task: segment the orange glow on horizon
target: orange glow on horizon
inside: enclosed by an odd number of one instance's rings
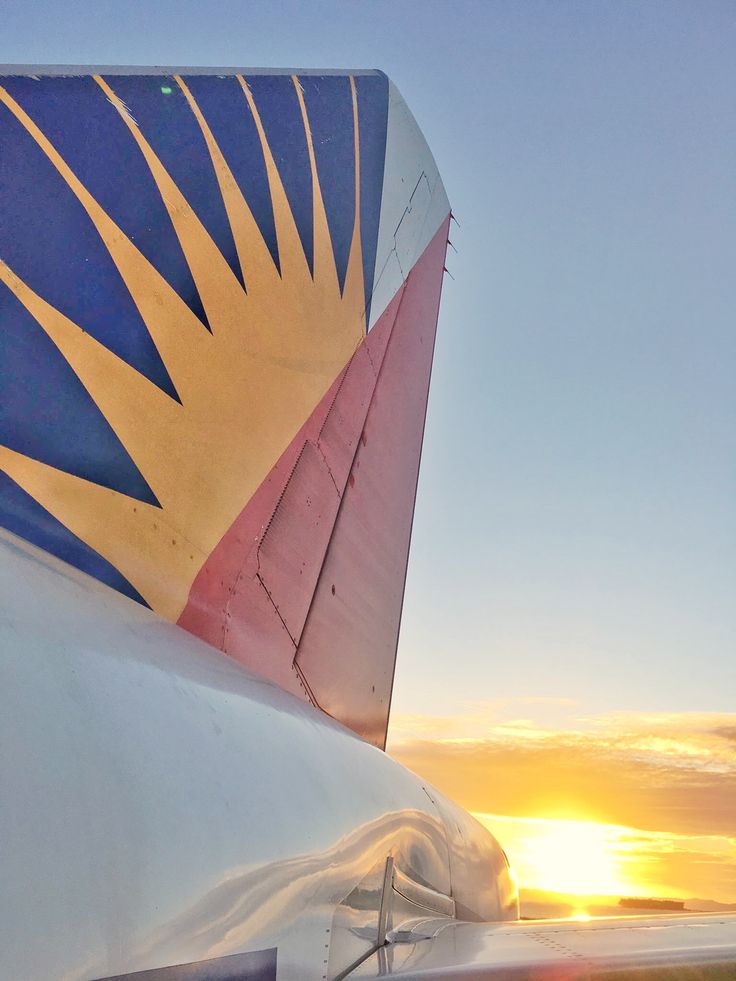
[[[657,871],[653,864],[652,849],[670,850],[672,843],[671,836],[652,832],[640,832],[635,829],[586,821],[538,818],[517,818],[477,813],[476,817],[501,841],[508,854],[521,889],[576,897],[604,897],[643,896],[677,897],[682,894],[658,880]],[[571,917],[581,919],[589,918],[585,903],[575,904]]]

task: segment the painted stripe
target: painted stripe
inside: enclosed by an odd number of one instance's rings
[[[247,952],[214,959],[210,959],[178,965],[157,968],[98,979],[98,981],[124,981],[129,978],[138,981],[276,981],[277,952],[276,948],[265,950]]]

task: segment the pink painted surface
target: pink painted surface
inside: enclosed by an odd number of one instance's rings
[[[297,653],[297,664],[319,706],[376,745],[384,747],[390,702],[436,328],[449,219],[442,226],[408,277],[327,553]]]

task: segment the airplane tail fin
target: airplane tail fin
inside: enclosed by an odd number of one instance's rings
[[[379,747],[385,740],[449,222],[449,204],[427,145],[395,87],[380,73],[309,74],[103,70],[0,77],[0,122],[4,151],[0,166],[0,310],[3,367],[0,424],[0,523],[180,624],[252,669],[318,706]]]

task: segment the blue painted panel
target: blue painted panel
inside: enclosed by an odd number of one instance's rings
[[[302,76],[300,79],[311,130],[319,181],[329,226],[341,291],[344,285],[354,224],[355,199],[353,103],[349,78],[336,76]]]
[[[78,538],[43,508],[4,473],[0,470],[0,524],[11,532],[146,606],[146,602],[122,574],[101,556]]]
[[[255,102],[294,217],[310,270],[313,270],[313,204],[310,163],[302,115],[293,81],[289,75],[276,76],[245,76]]]
[[[260,141],[250,109],[238,79],[234,77],[198,76],[186,76],[185,81],[205,117],[216,140],[243,194],[278,268],[278,253],[273,212],[265,165]]]

